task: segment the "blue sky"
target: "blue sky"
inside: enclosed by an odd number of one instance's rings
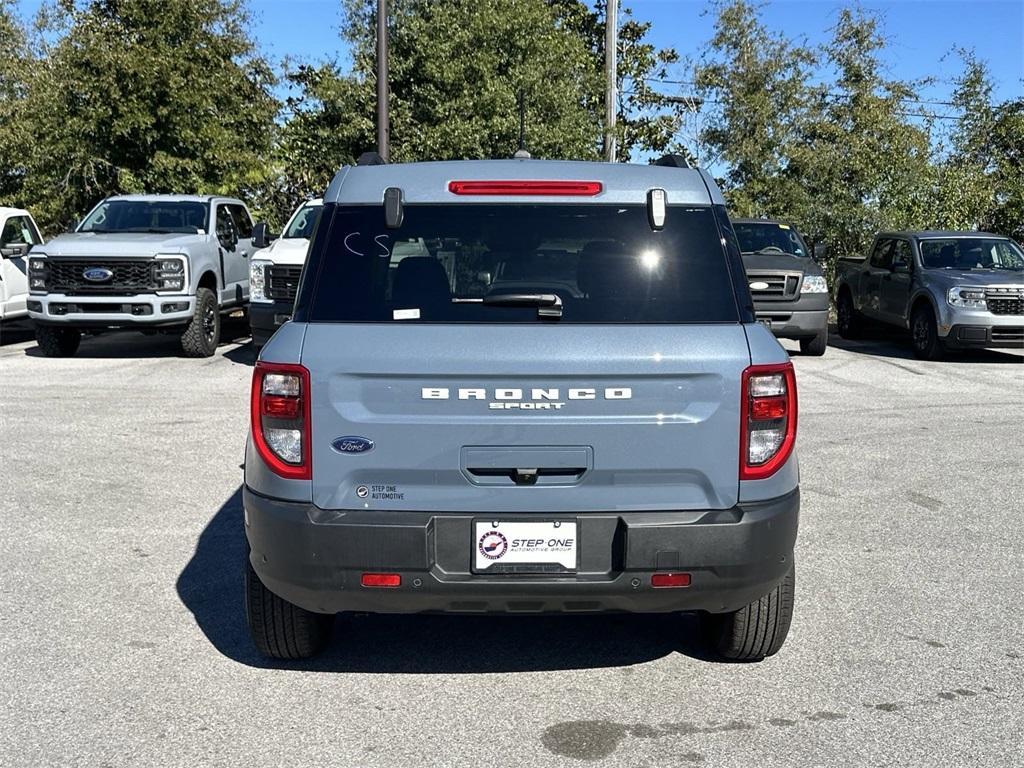
[[[883,2],[862,1],[862,7],[882,13],[889,42],[885,55],[892,76],[906,79],[933,76],[939,81],[923,95],[940,101],[949,94],[949,82],[958,71],[959,61],[947,53],[956,46],[972,48],[991,66],[996,83],[995,96],[999,101],[1024,95],[1024,0],[899,0]],[[286,57],[309,61],[331,58],[346,62],[345,50],[338,33],[341,18],[339,0],[250,0],[256,33],[265,54],[276,60]],[[650,39],[660,47],[675,47],[682,55],[697,58],[711,34],[713,18],[704,11],[709,4],[703,0],[620,0],[633,9],[636,18],[653,22]],[[763,18],[772,29],[785,31],[791,37],[805,37],[812,45],[826,40],[841,8],[850,4],[833,0],[776,0],[763,7]],[[39,7],[41,0],[20,0],[21,13],[29,16]],[[681,69],[673,79],[687,79]]]

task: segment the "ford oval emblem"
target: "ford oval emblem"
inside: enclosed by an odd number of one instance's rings
[[[766,290],[770,287],[767,282],[759,281],[749,283],[750,289],[754,291],[762,291]]]
[[[114,274],[112,270],[102,267],[89,267],[84,270],[82,274],[85,280],[98,283],[110,280]]]
[[[333,449],[339,453],[348,454],[358,454],[367,452],[373,449],[375,445],[373,441],[363,437],[357,436],[343,436],[335,439],[331,444]]]

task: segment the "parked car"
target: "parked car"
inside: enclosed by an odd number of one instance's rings
[[[0,207],[0,322],[14,320],[28,316],[27,306],[28,288],[26,257],[30,249],[41,242],[38,228],[28,211],[14,208]]]
[[[221,315],[247,305],[249,292],[249,263],[253,225],[249,211],[238,198],[168,195],[133,195],[109,197],[98,204],[71,233],[63,234],[36,248],[29,259],[30,298],[28,304],[40,348],[48,356],[71,356],[77,351],[83,330],[130,329],[179,335],[184,355],[195,357],[213,356],[220,340]]]
[[[829,294],[825,276],[799,232],[791,224],[767,219],[735,219],[733,224],[740,246],[758,321],[770,328],[776,337],[799,340],[801,353],[821,356],[827,350]]]
[[[845,338],[858,338],[867,322],[910,330],[915,354],[922,359],[939,359],[947,349],[990,347],[1024,347],[1024,250],[1010,238],[982,232],[919,231],[915,232],[887,232],[877,235],[867,259],[840,259],[837,264],[836,295],[839,333]]]
[[[266,225],[257,224],[254,235],[254,247],[258,248],[250,262],[250,319],[252,340],[255,346],[262,347],[280,325],[290,319],[299,281],[308,250],[309,243],[324,204],[320,198],[303,203],[291,216],[280,237],[272,240],[266,235]]]
[[[264,347],[254,371],[244,482],[244,526],[251,549],[246,566],[247,617],[254,643],[263,654],[286,659],[311,655],[325,646],[335,612],[590,613],[704,611],[716,651],[731,659],[756,660],[778,651],[786,637],[793,609],[799,489],[796,453],[797,396],[793,365],[775,337],[757,322],[723,197],[709,175],[669,158],[653,166],[524,160],[362,165],[341,170],[326,193],[292,317]],[[513,288],[487,282],[498,266],[518,263]]]

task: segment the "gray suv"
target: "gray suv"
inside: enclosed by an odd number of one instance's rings
[[[720,192],[706,173],[672,164],[647,166],[527,160],[347,166],[331,182],[300,285],[293,318],[265,346],[254,370],[244,487],[247,616],[253,640],[261,653],[280,658],[308,657],[326,645],[336,612],[564,613],[698,611],[704,613],[715,650],[729,659],[758,660],[779,650],[789,629],[794,599],[794,548],[799,510],[796,381],[787,354],[755,317],[739,251]]]
[[[837,264],[836,292],[839,335],[857,339],[868,322],[910,330],[915,355],[925,359],[939,359],[947,349],[995,347],[1024,347],[1024,251],[1010,238],[982,232],[882,232],[875,239],[868,259],[841,259]]]

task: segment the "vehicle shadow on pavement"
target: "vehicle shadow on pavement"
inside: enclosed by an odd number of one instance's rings
[[[89,359],[144,359],[178,357],[183,356],[180,340],[176,335],[155,333],[151,335],[130,331],[111,331],[83,336],[81,344],[74,356]],[[221,335],[221,348],[228,344],[234,344],[246,340],[249,335],[248,326],[238,321],[224,322]],[[30,357],[46,357],[38,346],[30,346],[23,352]],[[30,341],[34,339],[34,331],[30,330],[21,336],[20,341]],[[233,348],[223,354],[230,359]],[[241,348],[249,348],[248,344]]]
[[[336,619],[334,638],[326,652],[310,661],[284,662],[267,659],[256,652],[248,633],[243,600],[243,568],[247,551],[243,529],[241,488],[224,503],[201,534],[194,553],[176,581],[177,593],[210,643],[223,655],[247,666],[305,671],[398,674],[462,674],[620,667],[643,663],[678,653],[702,660],[713,660],[702,651],[699,620],[691,615],[497,616],[419,615],[346,615]]]
[[[34,331],[28,320],[15,320],[0,323],[0,346],[31,341],[34,337]]]
[[[845,339],[835,334],[829,336],[829,347],[855,353],[881,357],[914,361],[918,360],[911,348],[909,335],[887,335],[885,331],[866,331],[863,338],[852,340]],[[973,349],[969,350],[950,350],[939,363],[973,362],[978,363],[1014,364],[1024,363],[1024,358],[1018,354],[992,349]]]

